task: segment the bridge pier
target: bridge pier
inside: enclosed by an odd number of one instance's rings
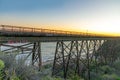
[[[101,46],[104,42],[104,40],[81,40],[79,41],[72,41],[68,42],[62,41],[57,42],[56,47],[55,55],[54,59],[53,68],[52,75],[55,76],[60,76],[66,78],[70,76],[72,75],[70,74],[77,75],[75,74],[79,75],[83,75],[81,76],[86,77],[86,80],[90,80],[90,66],[92,63],[94,59],[96,63],[97,66],[97,58],[98,58],[96,54],[96,53]],[[86,74],[88,75],[85,75]]]
[[[34,42],[33,48],[32,53],[33,51],[32,56],[32,65],[35,65],[36,61],[38,64],[39,70],[41,70],[42,64],[41,49],[41,42]]]
[[[54,57],[53,70],[52,75],[56,75],[60,76],[61,75],[56,73],[61,72],[59,71],[64,70],[62,71],[65,79],[66,74],[65,65],[65,60],[64,49],[65,51],[63,41],[59,41],[61,42],[57,42],[56,47],[55,56]]]

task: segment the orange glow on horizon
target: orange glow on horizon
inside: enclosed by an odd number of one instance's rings
[[[113,36],[118,37],[120,37],[120,33],[115,33],[108,31],[109,32],[106,31],[105,33],[105,30],[103,31],[96,29],[96,31],[94,27],[94,30],[91,30],[87,29],[89,30],[82,29],[78,29],[72,28],[72,27],[68,29],[69,26],[66,27],[65,25],[61,27],[62,26],[54,26],[56,25],[52,26],[46,26],[48,25],[40,26],[29,26],[19,25],[21,26],[17,25],[11,25],[13,26],[24,27],[37,28],[49,29],[58,30],[66,31],[77,32],[79,33],[80,32],[84,33],[89,35],[90,34],[102,35],[106,36],[110,36],[115,37]],[[112,30],[112,29],[111,28],[111,30]]]

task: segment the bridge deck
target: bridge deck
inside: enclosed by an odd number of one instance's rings
[[[50,42],[55,41],[64,41],[79,40],[91,40],[106,39],[113,39],[113,37],[111,37],[104,35],[100,35],[96,34],[98,35],[91,33],[75,32],[69,31],[55,30],[45,29],[37,28],[21,27],[16,26],[4,25],[0,25],[0,41],[10,41],[8,40],[17,41],[22,41],[26,40],[31,42],[36,41],[40,41],[45,42],[45,41],[49,42],[50,40]]]
[[[51,37],[56,36],[78,36],[76,37],[80,36],[78,37],[83,36],[92,36],[90,37],[102,36],[100,35],[96,34],[98,35],[92,33],[80,32],[70,31],[56,30],[48,29],[36,28],[22,27],[16,26],[4,25],[0,25],[0,35],[7,36],[17,36],[18,38],[18,36],[22,37],[26,37],[27,35],[27,37],[32,36],[30,37],[36,36],[34,37],[45,36],[53,36]]]
[[[87,37],[89,38],[85,37],[87,38],[83,37],[85,38],[81,37],[0,37],[0,42],[4,43],[5,42],[11,41],[16,42],[16,41],[20,42],[24,41],[23,42],[25,41],[30,42],[38,42],[36,41],[45,42],[51,42],[64,41],[74,41],[77,40],[75,41],[88,40],[120,40],[119,36],[118,38],[106,37],[108,38],[97,38],[93,37],[95,38],[91,38]]]

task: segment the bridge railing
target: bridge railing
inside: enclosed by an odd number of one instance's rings
[[[7,25],[0,25],[0,32],[6,32],[19,33],[33,33],[33,34],[35,33],[40,34],[44,34],[57,35],[61,35],[74,36],[95,36],[95,34],[89,33],[89,34],[85,32],[76,32],[68,31],[58,30],[46,29],[40,28],[36,28],[22,27]]]

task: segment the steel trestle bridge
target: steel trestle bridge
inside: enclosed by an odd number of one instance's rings
[[[0,39],[1,45],[6,46],[8,46],[13,47],[10,50],[15,48],[21,49],[22,53],[27,50],[31,51],[30,54],[32,54],[32,64],[33,66],[36,62],[38,65],[40,70],[42,66],[41,51],[41,43],[44,42],[56,42],[56,46],[54,59],[53,63],[52,74],[54,76],[62,76],[66,79],[70,75],[72,69],[75,73],[75,74],[82,75],[84,74],[80,74],[85,71],[87,72],[87,80],[90,80],[90,65],[93,59],[97,64],[98,57],[96,55],[97,52],[100,52],[100,49],[105,42],[112,40],[116,40],[120,39],[119,37],[115,37],[103,35],[99,35],[91,33],[75,32],[69,31],[55,30],[45,29],[35,28],[21,27],[6,25],[0,25]],[[10,40],[15,41],[22,41],[26,40],[30,43],[24,45],[18,46],[14,46],[3,44],[6,42]],[[9,48],[8,50],[4,50],[3,52],[5,52],[9,51]],[[32,45],[32,48],[28,48],[31,47]],[[84,66],[84,67],[82,66],[83,64]],[[83,67],[82,69],[80,68]],[[62,72],[63,74],[60,73]]]

